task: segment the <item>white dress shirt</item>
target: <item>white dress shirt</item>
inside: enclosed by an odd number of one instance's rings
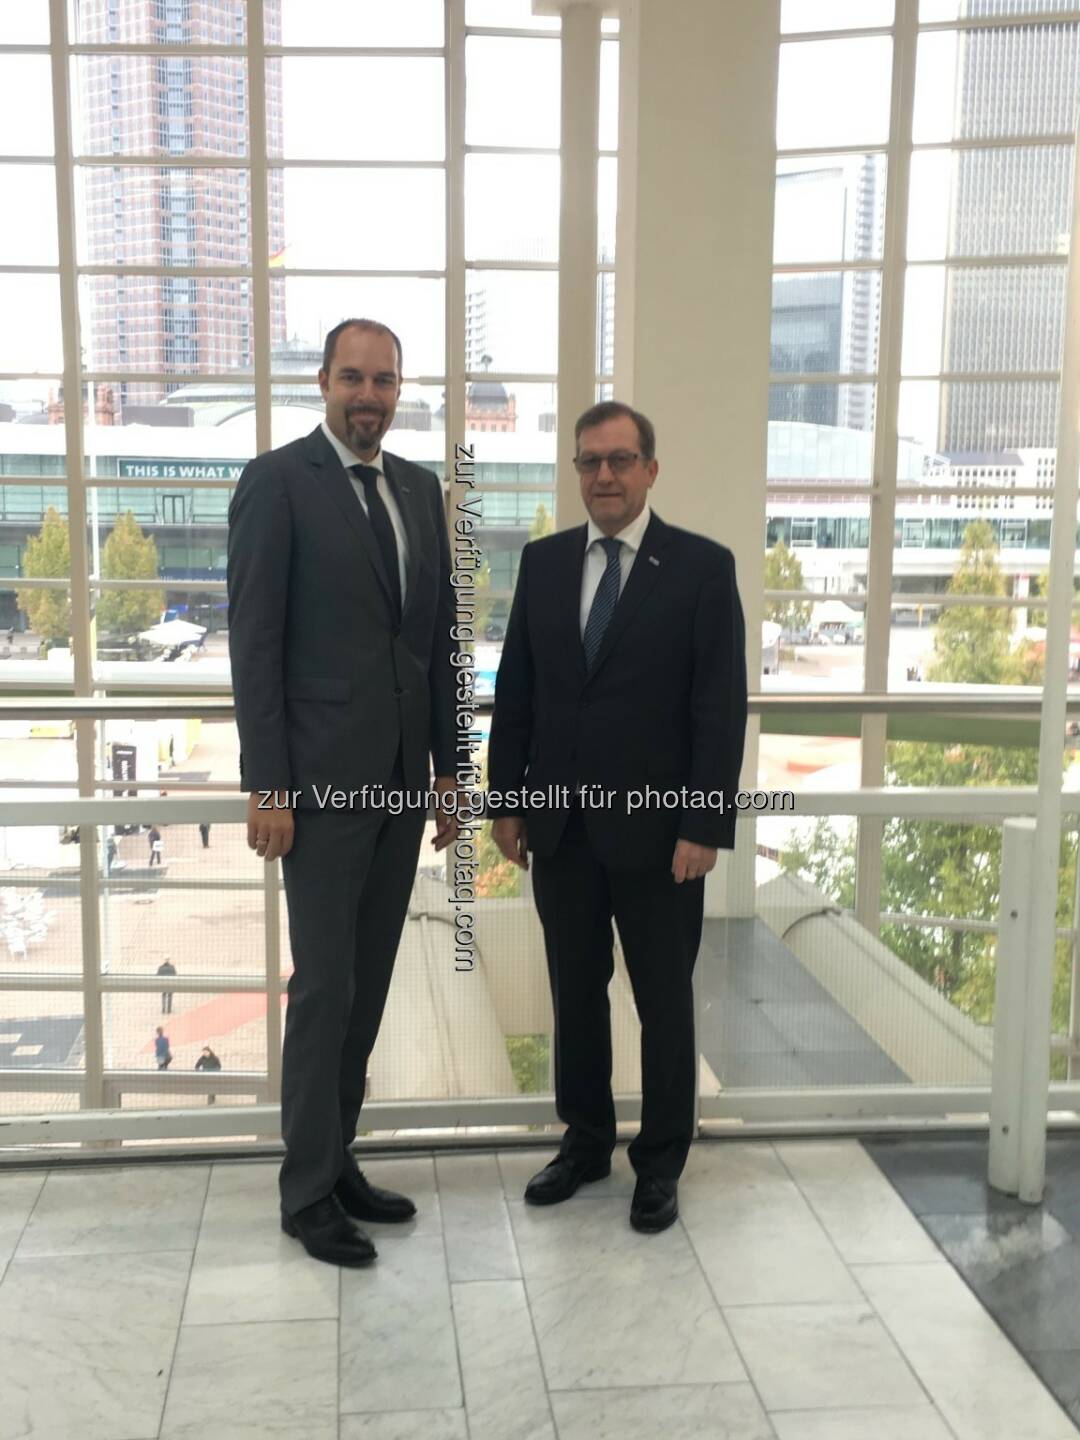
[[[589,613],[607,563],[606,551],[599,541],[604,538],[604,532],[590,519],[588,523],[587,544],[583,569],[580,611],[580,630],[583,639]],[[651,518],[651,511],[647,501],[641,514],[613,537],[621,542],[619,554],[620,572],[620,597]]]
[[[350,467],[360,464],[368,465],[378,471],[376,489],[386,507],[394,533],[398,555],[401,596],[403,606],[406,598],[406,573],[408,554],[408,541],[402,518],[394,495],[385,475],[381,446],[372,460],[363,461],[333,433],[324,419],[321,423],[322,430],[341,462],[366,515],[368,510],[363,482],[354,474],[350,473]]]

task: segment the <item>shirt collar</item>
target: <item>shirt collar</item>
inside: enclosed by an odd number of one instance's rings
[[[651,510],[647,501],[642,512],[621,531],[611,538],[619,539],[635,555],[640,546],[651,519]],[[586,551],[596,542],[604,538],[604,532],[589,518]]]
[[[324,418],[321,422],[322,432],[333,448],[346,471],[358,464],[365,464],[385,475],[381,446],[372,461],[363,461],[343,442],[335,435]]]

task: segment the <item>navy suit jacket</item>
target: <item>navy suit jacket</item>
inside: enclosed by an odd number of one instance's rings
[[[545,790],[584,785],[615,792],[610,804],[585,808],[585,822],[593,851],[610,868],[669,866],[677,838],[719,848],[734,846],[735,813],[731,807],[742,763],[747,707],[744,623],[731,551],[716,542],[666,524],[654,512],[591,671],[587,674],[580,630],[580,600],[587,531],[585,525],[532,542],[524,549],[498,674],[488,759],[489,814],[525,814],[530,850],[545,858],[557,847],[569,812],[565,804],[500,805],[496,792]],[[670,803],[645,802],[628,814],[629,792],[650,787]],[[670,807],[671,793],[686,789],[688,803]],[[704,807],[693,805],[694,792],[713,801]]]

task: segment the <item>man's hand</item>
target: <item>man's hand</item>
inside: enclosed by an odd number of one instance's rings
[[[717,848],[699,845],[689,841],[680,839],[676,844],[671,868],[674,879],[677,884],[703,877],[715,867],[717,856]]]
[[[294,819],[291,809],[283,808],[270,804],[264,809],[259,808],[259,802],[265,792],[253,792],[248,796],[247,819],[247,844],[268,862],[286,856],[292,848],[294,836]],[[290,799],[289,791],[278,791],[271,799],[277,801],[279,806],[287,807]]]
[[[436,852],[442,851],[458,837],[458,820],[456,807],[453,813],[446,809],[444,798],[447,794],[455,793],[459,806],[461,801],[461,795],[457,791],[457,782],[454,776],[435,776],[433,790],[439,798],[439,802],[435,817],[436,833],[432,843]]]
[[[525,820],[519,815],[494,819],[492,826],[492,837],[503,856],[522,869],[528,870],[528,844]]]

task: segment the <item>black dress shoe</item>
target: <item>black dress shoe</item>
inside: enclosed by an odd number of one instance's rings
[[[524,1195],[526,1202],[536,1205],[547,1205],[561,1202],[571,1197],[582,1184],[603,1179],[611,1173],[610,1160],[587,1165],[566,1156],[558,1156],[528,1182]]]
[[[282,1210],[281,1221],[283,1233],[300,1240],[309,1255],[321,1261],[350,1268],[357,1268],[371,1263],[376,1257],[377,1251],[371,1242],[347,1216],[335,1197],[331,1195],[291,1215]]]
[[[369,1222],[400,1223],[412,1219],[416,1213],[416,1207],[410,1199],[403,1195],[371,1185],[361,1172],[353,1170],[343,1173],[333,1192],[348,1217]]]
[[[651,1233],[664,1230],[678,1218],[677,1181],[653,1176],[642,1176],[637,1180],[630,1210],[630,1221],[633,1228],[643,1232]]]

